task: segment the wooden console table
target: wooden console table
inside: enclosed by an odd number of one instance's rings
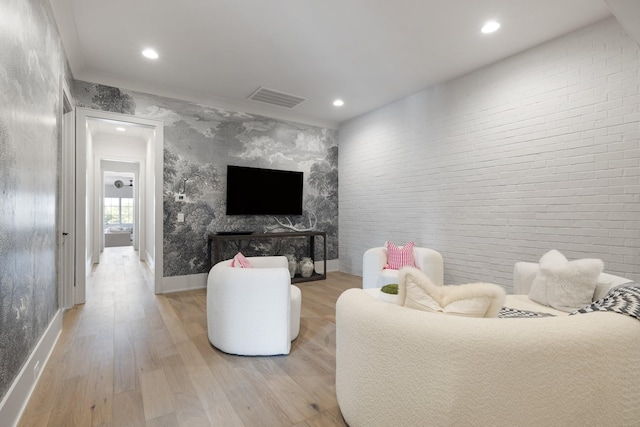
[[[209,271],[212,266],[221,260],[220,243],[226,241],[237,241],[239,246],[241,241],[246,240],[269,239],[309,238],[309,255],[315,263],[315,238],[318,236],[322,237],[323,243],[323,258],[324,266],[323,273],[318,273],[314,272],[312,276],[308,278],[304,278],[298,274],[292,279],[293,283],[326,279],[327,265],[327,251],[326,232],[308,231],[310,232],[293,232],[271,233],[237,234],[223,234],[209,233],[207,237],[208,261]]]

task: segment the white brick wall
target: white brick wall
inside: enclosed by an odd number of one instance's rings
[[[549,249],[560,249],[568,258],[595,257],[604,259],[606,271],[640,281],[640,49],[613,17],[442,85],[438,85],[345,123],[339,133],[340,270],[361,275],[363,251],[389,239],[401,244],[409,240],[442,252],[445,262],[445,283],[489,281],[511,288],[513,264],[518,260],[535,261]]]

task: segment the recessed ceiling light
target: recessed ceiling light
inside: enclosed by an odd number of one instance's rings
[[[333,103],[334,106],[339,107],[344,105],[344,101],[340,99],[336,99]]]
[[[123,127],[118,127],[117,126],[116,130],[123,132],[127,130]]]
[[[157,59],[159,56],[157,52],[153,49],[149,48],[142,51],[142,55],[150,59]]]
[[[489,21],[481,28],[481,32],[485,34],[493,33],[499,29],[501,24],[499,22],[495,21]]]

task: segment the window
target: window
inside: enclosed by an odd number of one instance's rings
[[[133,198],[121,198],[120,213],[121,224],[122,223],[132,224],[134,216],[133,205]]]
[[[104,198],[104,220],[105,224],[133,224],[134,210],[133,198]]]

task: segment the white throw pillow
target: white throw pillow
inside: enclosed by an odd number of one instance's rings
[[[551,250],[542,256],[539,262],[539,268],[528,295],[531,300],[562,311],[571,312],[590,304],[592,300],[599,276],[603,269],[603,261],[598,259],[583,259],[568,261],[565,256],[556,250]]]
[[[398,304],[410,308],[426,311],[468,317],[497,317],[498,313],[504,302],[505,292],[503,288],[498,285],[486,283],[476,283],[460,285],[437,286],[419,269],[412,267],[404,267],[399,271],[398,282]]]

